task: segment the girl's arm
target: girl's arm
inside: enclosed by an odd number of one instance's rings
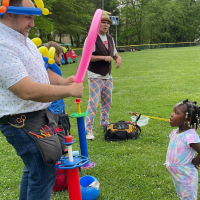
[[[193,157],[192,163],[198,170],[200,166],[200,143],[191,143],[190,145],[198,154],[194,159]]]

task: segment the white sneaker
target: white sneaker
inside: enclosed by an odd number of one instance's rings
[[[90,132],[86,133],[86,139],[90,140],[94,140],[95,138],[92,133],[93,132]]]

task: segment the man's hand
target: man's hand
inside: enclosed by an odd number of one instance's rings
[[[111,56],[104,56],[106,62],[107,62],[111,63],[113,59]]]
[[[70,87],[71,87],[71,96],[75,97],[80,98],[82,97],[84,86],[83,88],[83,83],[79,83],[73,82]]]
[[[67,78],[66,79],[66,85],[70,85],[75,82],[75,76],[71,76]]]
[[[117,57],[114,63],[115,66],[116,64],[116,69],[120,67],[121,63],[121,58],[118,54]]]

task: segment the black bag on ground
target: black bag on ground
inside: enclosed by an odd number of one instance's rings
[[[108,141],[128,140],[129,139],[137,139],[141,133],[141,130],[139,126],[135,123],[128,122],[124,121],[117,121],[119,122],[109,124],[106,126],[104,130],[105,134],[105,140]]]

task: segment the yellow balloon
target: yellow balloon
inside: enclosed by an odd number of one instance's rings
[[[42,9],[43,16],[44,15],[48,15],[49,14],[49,10],[46,8]]]
[[[33,38],[32,40],[34,44],[38,47],[42,44],[42,40],[39,38]]]
[[[48,63],[52,65],[52,63],[53,65],[55,61],[53,61],[55,60],[50,58],[48,61]]]
[[[44,8],[44,4],[42,0],[34,0],[37,7],[43,9]]]
[[[39,51],[43,56],[48,57],[49,53],[49,51],[47,47],[43,46],[39,48]]]
[[[56,49],[54,47],[50,47],[48,57],[49,58],[48,62],[49,64],[53,64],[55,61],[54,62],[55,53]]]

